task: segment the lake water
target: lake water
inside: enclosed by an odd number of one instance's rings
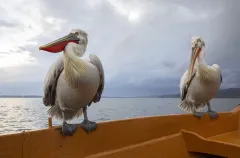
[[[137,117],[146,116],[161,115],[174,114],[185,113],[176,106],[180,103],[180,99],[164,98],[103,98],[100,103],[92,104],[88,109],[89,119],[98,122],[110,120],[116,120]],[[0,98],[0,134],[14,133],[29,130],[33,130],[37,129],[46,128],[48,123],[48,119],[47,111],[50,107],[45,107],[42,103],[42,98]],[[236,107],[240,102],[240,98],[238,99],[213,99],[211,102],[213,109],[219,112],[230,111]],[[53,125],[59,125],[62,123],[53,118]],[[81,123],[82,117],[69,122]]]

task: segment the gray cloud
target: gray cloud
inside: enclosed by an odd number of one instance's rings
[[[0,27],[11,27],[9,28],[14,27],[18,26],[19,25],[12,23],[11,23],[5,20],[0,20]]]
[[[61,54],[54,54],[38,51],[38,46],[49,42],[67,34],[73,28],[78,28],[86,30],[89,35],[89,43],[86,56],[91,52],[99,56],[103,63],[106,75],[106,94],[112,94],[121,95],[125,94],[132,95],[136,94],[141,95],[169,93],[178,91],[178,87],[180,78],[188,66],[190,55],[190,40],[192,35],[200,35],[206,40],[206,60],[209,65],[215,63],[219,64],[223,71],[223,77],[224,81],[222,87],[225,88],[240,86],[240,71],[238,61],[240,58],[240,29],[240,23],[237,19],[240,15],[239,1],[235,0],[230,3],[225,0],[213,1],[204,0],[195,2],[187,1],[170,1],[143,0],[139,1],[133,0],[127,2],[110,0],[97,0],[79,1],[75,0],[70,3],[65,1],[47,1],[45,0],[33,5],[40,6],[38,10],[41,15],[40,21],[43,32],[28,39],[28,44],[21,45],[19,51],[26,51],[31,52],[31,56],[38,60],[38,64],[31,66],[21,66],[9,69],[5,68],[1,68],[5,73],[4,77],[0,76],[2,82],[8,84],[9,77],[14,76],[15,79],[14,84],[25,86],[29,83],[35,86],[33,93],[41,94],[41,85],[49,67]],[[34,30],[39,30],[38,25],[26,22],[24,25],[25,29]],[[0,89],[6,89],[7,85],[3,88],[0,84]],[[14,24],[14,20],[8,22]],[[14,87],[10,90],[14,93]],[[32,45],[31,41],[37,43]]]

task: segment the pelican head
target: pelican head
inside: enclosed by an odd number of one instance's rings
[[[60,52],[64,50],[66,45],[70,42],[72,42],[77,44],[81,46],[85,49],[86,49],[88,42],[88,35],[85,31],[78,29],[73,29],[69,34],[52,42],[45,45],[39,47],[39,50],[42,50],[54,53],[56,53]]]
[[[191,40],[192,48],[192,49],[196,48],[200,48],[205,47],[205,43],[202,37],[197,36],[193,36]]]
[[[202,37],[197,36],[193,36],[191,40],[192,49],[192,53],[191,58],[189,70],[190,71],[188,80],[190,81],[190,79],[192,75],[194,67],[196,60],[200,54],[202,55],[203,55],[205,54],[201,54],[204,51],[202,51],[205,46],[205,43]]]

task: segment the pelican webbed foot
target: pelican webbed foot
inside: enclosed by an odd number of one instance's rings
[[[207,112],[210,118],[213,119],[217,119],[218,117],[218,113],[212,110],[211,107],[210,103],[208,101],[207,105],[208,107],[208,111]]]
[[[64,120],[62,127],[62,129],[61,134],[65,136],[74,136],[72,135],[76,132],[77,128],[77,124],[69,124],[65,121]]]
[[[84,120],[81,124],[81,126],[86,133],[89,133],[97,129],[97,124],[98,123],[94,122],[88,120],[87,111],[87,106],[86,106],[83,108]],[[88,104],[91,105],[91,104],[92,103]]]
[[[196,118],[197,117],[201,119],[203,117],[205,113],[204,112],[200,112],[194,111],[193,114]]]
[[[89,133],[97,129],[97,124],[98,123],[87,120],[84,120],[81,124],[81,126],[86,133]]]
[[[214,111],[207,111],[208,114],[211,119],[217,119],[218,117],[218,113]]]

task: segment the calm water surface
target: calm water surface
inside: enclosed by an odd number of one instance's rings
[[[88,110],[89,119],[97,122],[111,120],[116,120],[129,118],[145,116],[160,115],[175,114],[184,113],[176,106],[180,103],[180,99],[163,98],[103,98],[100,103],[92,104]],[[48,107],[45,107],[42,103],[42,98],[0,98],[0,134],[14,133],[28,130],[32,130],[39,129],[47,127],[48,117],[47,113]],[[219,111],[219,112],[230,111],[237,106],[240,102],[240,98],[238,99],[214,99],[211,101],[213,109]],[[62,122],[53,119],[53,125],[60,125]],[[70,122],[81,122],[83,118],[78,118]]]

